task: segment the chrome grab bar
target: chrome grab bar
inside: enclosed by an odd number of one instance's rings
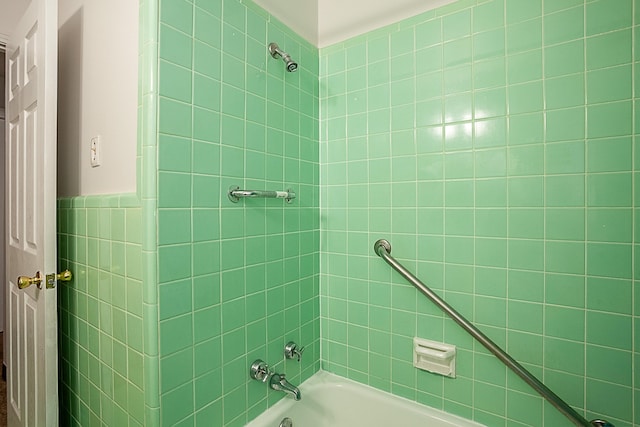
[[[293,199],[296,199],[296,194],[290,188],[285,191],[274,191],[252,190],[240,190],[240,187],[236,186],[232,186],[229,188],[228,195],[229,199],[236,204],[241,198],[284,198],[287,203],[291,203]]]
[[[374,252],[384,260],[407,280],[454,320],[461,327],[501,361],[517,375],[528,384],[544,398],[577,426],[590,427],[613,427],[613,424],[600,420],[588,421],[540,381],[463,316],[441,298],[390,255],[391,251],[391,245],[387,240],[381,239],[374,243]]]

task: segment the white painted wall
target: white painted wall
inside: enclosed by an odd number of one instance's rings
[[[136,192],[138,47],[138,2],[130,0],[97,1],[93,0],[59,0],[58,162],[58,197],[100,194]],[[101,135],[101,166],[92,169],[90,163],[90,138],[97,135]]]
[[[253,0],[258,4],[288,26],[298,34],[317,47],[324,47],[416,15],[454,1],[454,0],[314,0]]]

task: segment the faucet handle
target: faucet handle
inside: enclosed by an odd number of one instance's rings
[[[258,359],[253,362],[250,368],[250,376],[251,378],[262,382],[266,382],[273,373],[268,365],[263,361]]]
[[[289,359],[297,358],[297,361],[300,362],[303,353],[305,349],[305,347],[301,347],[299,348],[295,342],[291,341],[286,344],[284,351],[285,356],[288,360]]]

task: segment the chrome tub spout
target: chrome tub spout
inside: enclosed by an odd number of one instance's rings
[[[296,402],[297,401],[301,400],[301,394],[299,389],[287,381],[284,374],[274,373],[270,379],[270,386],[273,390],[282,391],[295,397]]]

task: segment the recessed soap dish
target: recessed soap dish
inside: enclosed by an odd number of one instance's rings
[[[415,337],[413,341],[413,366],[419,369],[453,378],[455,378],[456,360],[456,346]]]

